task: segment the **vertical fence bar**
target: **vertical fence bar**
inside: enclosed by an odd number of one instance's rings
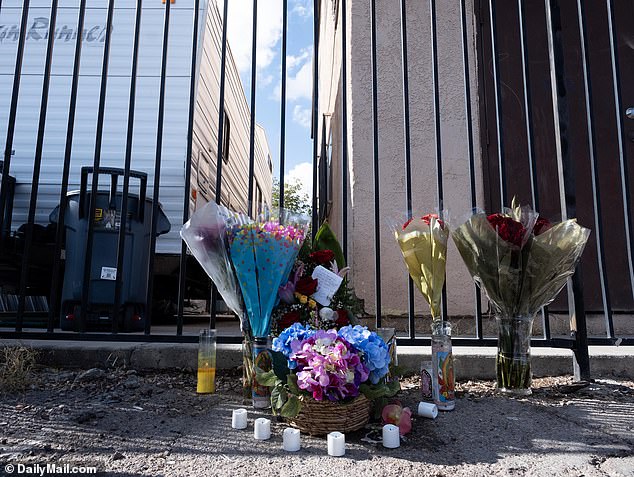
[[[22,330],[28,279],[28,264],[30,256],[33,236],[33,227],[35,220],[40,174],[41,167],[48,101],[51,71],[52,57],[55,33],[55,27],[57,15],[58,0],[52,0],[51,6],[46,56],[40,106],[39,119],[35,153],[33,168],[31,192],[30,197],[26,235],[21,266],[18,307],[16,321],[16,331]]]
[[[629,275],[630,283],[632,290],[632,295],[634,298],[634,269],[632,248],[634,248],[634,232],[632,229],[632,224],[630,206],[630,192],[629,175],[626,149],[626,137],[623,133],[621,88],[619,79],[620,72],[617,48],[618,41],[614,27],[615,20],[614,15],[613,0],[606,0],[610,46],[610,53],[614,95],[615,109],[615,117],[617,130],[619,153],[619,161],[621,177],[621,188],[623,203],[624,226],[626,238]]]
[[[467,33],[466,12],[465,0],[460,0],[461,30],[463,73],[465,112],[466,125],[467,129],[468,151],[470,186],[470,193],[471,207],[475,208],[477,204],[476,174],[475,163],[473,134],[471,98],[471,84],[469,66],[469,58],[468,53],[469,45]],[[483,339],[482,320],[482,309],[480,288],[476,285],[474,286],[475,306],[476,330],[476,338]]]
[[[126,144],[124,164],[124,178],[121,205],[121,209],[120,226],[118,236],[116,275],[113,312],[112,333],[118,333],[118,324],[120,312],[123,277],[122,274],[124,262],[128,204],[133,135],[134,129],[135,107],[137,74],[140,31],[142,7],[142,0],[137,0],[136,9],[132,59],[131,78],[128,110]],[[146,308],[150,307],[152,303],[147,303]],[[150,261],[154,258],[150,256]],[[144,207],[143,203],[140,207]]]
[[[152,203],[151,230],[149,250],[150,260],[148,266],[148,288],[146,301],[148,305],[146,312],[145,329],[145,334],[150,335],[152,317],[151,306],[153,299],[153,284],[154,280],[153,265],[153,258],[156,248],[157,234],[157,223],[159,207],[160,183],[164,126],[165,100],[167,57],[169,37],[170,9],[171,0],[166,0],[165,5],[161,67],[159,93],[156,150],[155,156],[154,177]],[[185,190],[185,195],[189,196],[189,186]]]
[[[579,26],[580,42],[586,113],[586,121],[588,133],[588,142],[592,179],[592,188],[597,250],[597,256],[600,275],[600,284],[608,338],[612,338],[614,335],[611,304],[606,266],[603,235],[602,212],[597,155],[595,137],[594,114],[592,103],[592,84],[590,74],[589,56],[587,49],[587,35],[584,6],[581,0],[577,0],[577,9]]]
[[[65,212],[67,208],[67,196],[75,121],[79,75],[83,35],[77,35],[76,40],[73,66],[69,110],[66,135],[64,159],[61,186],[58,217],[56,230],[55,249],[53,268],[53,272],[47,330],[51,334],[54,330],[55,313],[58,307],[60,291],[60,281],[58,278],[61,266],[61,259],[62,243],[64,232],[64,226]],[[83,31],[84,21],[86,6],[86,0],[80,0],[78,18],[77,31]]]
[[[529,167],[532,203],[534,210],[539,211],[540,207],[538,186],[537,179],[537,170],[533,147],[534,139],[531,100],[529,63],[527,43],[527,34],[525,16],[525,0],[518,0],[518,18],[520,26],[520,43],[522,66],[523,95],[525,123],[527,139],[527,150]],[[550,339],[550,321],[547,306],[541,309],[541,314],[543,329],[543,335],[545,339]]]
[[[442,215],[444,204],[443,177],[442,150],[441,125],[440,108],[440,97],[438,71],[437,23],[436,4],[436,0],[429,0],[430,14],[430,24],[432,55],[432,77],[434,96],[434,119],[435,141],[435,156],[437,171],[438,212]],[[442,291],[441,308],[441,321],[447,320],[447,304],[446,283],[444,283]]]
[[[10,165],[12,153],[18,102],[22,70],[22,64],[23,60],[30,1],[31,0],[24,0],[23,3],[18,44],[16,56],[16,61],[13,78],[12,93],[7,128],[2,174],[0,201],[0,231],[4,230],[4,213],[7,197],[6,191],[8,186],[10,169]],[[3,241],[0,246],[4,247]]]
[[[284,208],[284,196],[285,150],[286,118],[286,80],[287,62],[286,58],[287,46],[287,30],[288,0],[283,0],[282,33],[281,64],[281,93],[280,116],[280,149],[279,172],[280,176],[279,189],[279,205],[280,209]]]
[[[412,219],[412,193],[411,160],[410,118],[409,101],[409,83],[408,62],[407,39],[407,26],[406,5],[405,0],[400,0],[401,46],[402,59],[403,103],[404,150],[406,173],[405,177],[406,181],[406,206],[408,219]],[[413,281],[408,274],[408,315],[409,337],[415,339],[414,300],[414,296]]]
[[[226,55],[227,33],[228,0],[225,0],[223,6],[223,16],[220,75],[219,105],[218,120],[216,168],[216,176],[215,203],[220,204],[222,200],[222,166],[224,158],[224,126],[225,112],[224,108],[225,88]],[[197,12],[195,15],[195,34],[193,40],[193,53],[191,75],[192,81],[190,90],[191,112],[189,130],[193,131],[193,117],[195,101],[195,73],[196,61],[195,57],[197,38]],[[209,329],[216,329],[217,304],[217,287],[212,280],[210,292],[210,312]],[[182,334],[182,313],[181,311],[177,331],[178,336]],[[188,138],[188,144],[191,144],[192,138]],[[189,186],[185,189],[189,192]],[[187,204],[189,204],[189,198],[187,198]]]
[[[185,168],[185,191],[183,205],[183,224],[189,220],[192,156],[193,126],[195,107],[195,99],[194,95],[196,82],[195,74],[196,68],[196,55],[198,44],[199,4],[199,0],[194,0],[194,12],[192,46],[192,61],[190,71],[190,91],[187,148]],[[187,254],[187,247],[184,241],[181,241],[181,250],[179,261],[178,297],[177,312],[177,336],[182,336],[183,322],[184,303],[186,288]],[[225,49],[226,41],[226,25],[223,31],[223,44],[222,48]],[[225,22],[227,5],[227,0],[225,0],[224,13],[223,21]],[[225,74],[221,74],[222,80]],[[218,175],[216,187],[218,187]],[[223,61],[221,68],[225,65]]]
[[[341,89],[342,93],[341,97],[342,101],[342,241],[342,249],[345,261],[348,262],[348,235],[347,231],[348,225],[348,130],[347,97],[347,86],[348,82],[347,77],[347,9],[346,0],[341,0],[342,16],[341,43],[342,60]]]
[[[219,97],[218,128],[218,134],[216,164],[216,177],[215,200],[217,204],[221,204],[222,180],[223,147],[224,141],[224,124],[225,114],[224,110],[225,94],[226,61],[227,43],[227,30],[228,0],[224,0],[223,6],[221,51],[220,68]],[[189,204],[189,200],[186,202]]]
[[[372,78],[372,121],[373,131],[372,135],[373,143],[374,189],[374,229],[375,279],[375,302],[376,328],[381,327],[382,315],[381,311],[382,307],[381,302],[381,263],[380,256],[381,252],[380,231],[380,186],[379,163],[379,142],[378,119],[378,101],[377,60],[376,9],[375,0],[370,0],[371,18],[371,56]]]
[[[94,219],[98,189],[99,170],[100,164],[104,122],[108,72],[112,25],[112,20],[114,8],[114,0],[109,0],[108,5],[106,27],[106,34],[104,46],[101,76],[100,94],[96,130],[96,136],[89,205],[88,212],[88,229],[84,265],[79,328],[80,333],[85,331],[87,307],[89,300],[90,282],[92,262],[93,243],[94,233]]]
[[[318,152],[317,142],[318,140],[318,124],[319,102],[319,24],[320,12],[319,8],[320,0],[313,0],[313,39],[314,43],[313,64],[313,77],[312,120],[313,158],[312,211],[312,224],[311,228],[313,237],[313,240],[317,232],[319,224],[319,220],[317,206],[317,195],[318,191],[317,184]]]
[[[561,32],[561,24],[559,0],[545,0],[546,22],[549,50],[549,60],[555,132],[562,213],[564,218],[576,216],[576,195],[574,161],[567,146],[569,126],[569,111],[568,100],[565,85],[564,60]],[[573,295],[572,300],[569,292],[569,307],[571,311],[571,325],[574,325],[573,334],[575,339],[574,350],[574,373],[577,380],[586,380],[590,378],[590,363],[588,349],[586,319],[581,270],[581,265],[577,265],[575,273],[572,278],[570,288]]]
[[[500,181],[500,198],[501,206],[507,206],[507,193],[504,150],[502,115],[502,107],[501,86],[498,55],[497,40],[496,15],[495,9],[496,5],[495,0],[489,0],[489,13],[492,55],[492,70],[494,82],[495,100],[496,132]]]
[[[255,138],[256,102],[257,51],[257,12],[258,0],[253,0],[252,36],[251,67],[250,102],[251,109],[250,124],[249,166],[248,185],[248,205],[249,213],[253,210],[258,211],[254,207],[253,201],[255,174],[254,170]]]

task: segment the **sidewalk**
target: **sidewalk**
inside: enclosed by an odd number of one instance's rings
[[[197,344],[136,343],[116,342],[44,341],[35,340],[31,341],[20,341],[23,345],[37,349],[40,363],[55,367],[77,367],[81,368],[102,367],[107,363],[115,360],[120,364],[136,370],[182,369],[196,369]],[[589,350],[591,359],[591,372],[593,377],[617,377],[634,379],[634,347],[591,346]],[[454,347],[455,364],[457,379],[461,380],[474,379],[494,379],[496,348],[466,347]],[[534,376],[557,376],[571,374],[573,370],[572,350],[532,347]],[[410,372],[418,372],[422,359],[430,359],[430,347],[410,347],[400,346],[398,350],[399,364]],[[217,364],[219,369],[230,369],[238,366],[242,363],[241,345],[219,345]],[[0,347],[15,344],[14,340],[0,340]]]

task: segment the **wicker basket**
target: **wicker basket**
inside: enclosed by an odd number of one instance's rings
[[[327,434],[334,431],[338,431],[344,433],[355,431],[364,427],[369,420],[371,407],[371,402],[362,394],[349,402],[343,403],[339,403],[327,401],[318,401],[306,396],[300,396],[301,406],[300,413],[294,418],[289,420],[290,424],[295,427],[306,433],[319,436]]]

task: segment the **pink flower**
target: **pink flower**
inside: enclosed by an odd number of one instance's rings
[[[393,424],[399,427],[400,435],[404,435],[410,432],[412,428],[411,415],[412,415],[411,410],[407,407],[403,408],[400,404],[388,404],[383,408],[382,417],[384,424]]]

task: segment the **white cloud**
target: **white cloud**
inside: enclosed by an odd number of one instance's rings
[[[295,0],[293,8],[291,12],[304,20],[308,19],[312,16],[313,10],[310,0]]]
[[[311,112],[310,108],[305,108],[299,105],[295,105],[293,111],[293,120],[300,125],[305,128],[310,129],[311,125]]]
[[[238,68],[241,73],[249,71],[251,66],[252,20],[253,0],[230,0],[228,14],[228,34],[229,42],[234,59]],[[262,70],[271,64],[277,53],[277,45],[281,38],[282,22],[282,0],[259,0],[258,5],[257,34],[257,69]],[[222,13],[223,0],[217,0],[218,7]]]
[[[313,167],[312,163],[308,162],[303,162],[294,166],[285,176],[285,183],[291,183],[298,182],[302,184],[301,193],[312,197],[312,189]]]
[[[312,77],[313,73],[312,68],[312,47],[307,48],[303,48],[298,56],[287,55],[287,100],[292,101],[303,99],[312,99]],[[278,83],[273,92],[273,98],[279,100],[281,96],[281,87]]]

